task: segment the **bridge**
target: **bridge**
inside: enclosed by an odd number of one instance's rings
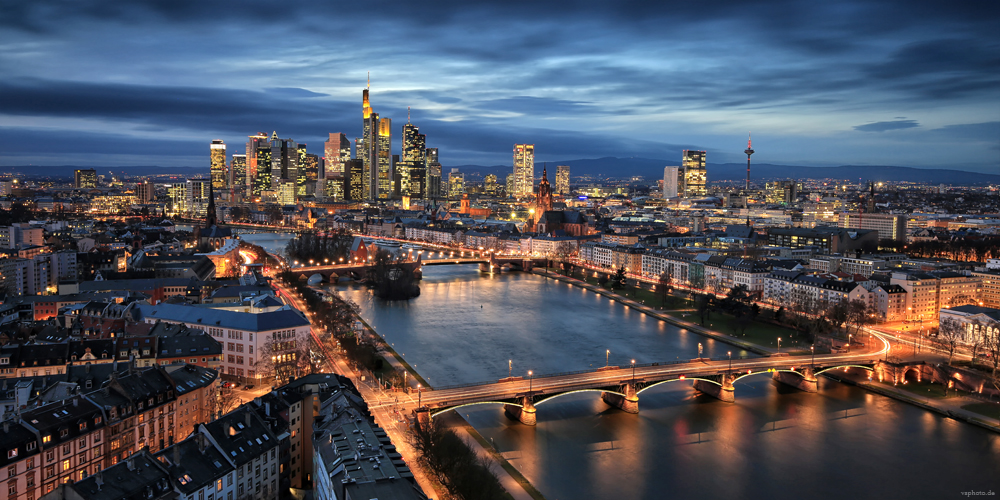
[[[818,392],[818,375],[833,370],[862,369],[871,372],[880,370],[879,351],[854,354],[835,354],[812,356],[789,356],[743,359],[699,359],[686,362],[652,363],[523,378],[514,377],[497,381],[446,387],[419,391],[416,411],[418,421],[426,421],[442,413],[464,407],[489,404],[502,405],[508,416],[528,425],[534,425],[536,420],[536,407],[563,396],[585,392],[600,393],[605,403],[631,413],[639,413],[639,394],[661,384],[677,382],[690,382],[696,390],[728,402],[736,401],[734,383],[744,378],[767,375],[777,381],[807,392]]]
[[[421,277],[421,267],[426,266],[464,264],[479,264],[480,272],[498,272],[504,269],[508,270],[529,271],[539,265],[545,265],[547,259],[527,256],[498,256],[492,255],[488,257],[447,257],[432,259],[424,259],[419,254],[416,259],[405,261],[398,265],[412,269],[416,273],[417,277]],[[373,266],[369,261],[349,263],[297,267],[289,269],[303,279],[307,279],[314,275],[319,274],[326,282],[346,276],[356,279],[362,279]]]

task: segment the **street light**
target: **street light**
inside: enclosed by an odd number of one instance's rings
[[[606,350],[606,368],[610,367],[609,366],[609,360],[610,350]]]
[[[509,367],[508,374],[508,379],[511,378],[512,378],[512,359],[509,359],[508,364],[508,369]]]
[[[635,378],[635,359],[633,359],[631,360],[632,368],[632,379],[634,382]]]
[[[533,371],[529,370],[528,372],[529,378],[529,396],[532,392],[532,384],[533,378],[532,380]]]
[[[815,345],[812,345],[810,346],[812,358],[812,364],[813,370],[815,367]]]
[[[732,355],[731,351],[727,351],[727,355],[729,358],[729,367],[728,371],[731,373],[732,369],[732,359],[731,355]]]
[[[781,339],[779,336],[777,339],[777,348],[780,353],[780,345]]]
[[[703,348],[703,344],[699,342],[698,345],[698,356],[700,360],[702,357]]]
[[[418,408],[422,407],[422,393],[421,391],[422,385],[418,383],[417,390],[418,388]]]

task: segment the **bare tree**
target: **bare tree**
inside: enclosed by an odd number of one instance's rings
[[[215,418],[228,413],[237,407],[240,403],[240,398],[235,391],[228,389],[222,389],[219,392],[213,402]]]
[[[992,368],[992,375],[996,384],[998,367],[1000,364],[1000,322],[994,321],[988,321],[983,324],[982,334],[983,342],[983,348],[985,352],[989,357]]]
[[[671,294],[673,286],[673,279],[670,266],[659,277],[657,285],[657,289],[661,298],[661,305],[665,305],[665,301]]]
[[[954,353],[958,344],[963,338],[963,325],[958,321],[951,318],[942,318],[939,323],[938,341],[948,350],[949,354],[948,365],[952,364]]]
[[[973,368],[976,364],[979,352],[983,349],[985,341],[986,331],[986,326],[979,318],[974,318],[968,322],[971,335],[968,342],[971,351],[972,359]]]

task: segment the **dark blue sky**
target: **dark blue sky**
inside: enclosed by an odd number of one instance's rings
[[[0,0],[0,165],[42,164],[207,166],[209,141],[224,138],[231,152],[242,152],[248,134],[263,131],[305,142],[318,154],[327,132],[361,133],[361,91],[370,70],[374,110],[392,118],[397,137],[409,106],[430,147],[440,147],[442,164],[509,164],[514,142],[535,142],[538,161],[609,156],[660,158],[677,163],[682,148],[707,149],[710,163],[740,161],[748,130],[753,131],[757,162],[813,165],[880,164],[1000,171],[1000,2],[920,0],[628,1],[547,2],[535,0],[404,2],[133,0],[122,2],[76,0]]]

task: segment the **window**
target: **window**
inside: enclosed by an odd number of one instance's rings
[[[78,448],[83,449],[87,447],[86,437],[82,438],[81,438],[78,443]]]
[[[53,461],[54,459],[54,451],[50,450],[49,449],[46,453],[46,461],[49,462]]]
[[[223,483],[222,479],[218,479],[220,480],[217,480],[217,491],[221,491],[223,488]]]
[[[29,458],[26,463],[26,470],[30,470],[34,468],[34,458]]]
[[[17,492],[17,481],[15,480],[11,480],[8,484],[8,494],[11,496],[16,496]]]
[[[47,435],[42,438],[43,444],[46,444],[51,442],[51,435]]]
[[[17,457],[18,453],[18,450],[16,449],[10,449],[12,450],[8,450],[8,459],[12,459]]]
[[[69,459],[62,461],[62,469],[60,469],[64,471],[67,470],[71,468],[71,460],[67,460]]]
[[[8,477],[12,477],[16,475],[16,466],[10,466],[7,471],[8,475]]]
[[[33,441],[29,441],[31,442],[26,443],[26,450],[29,451],[35,450],[37,446],[37,442]]]

